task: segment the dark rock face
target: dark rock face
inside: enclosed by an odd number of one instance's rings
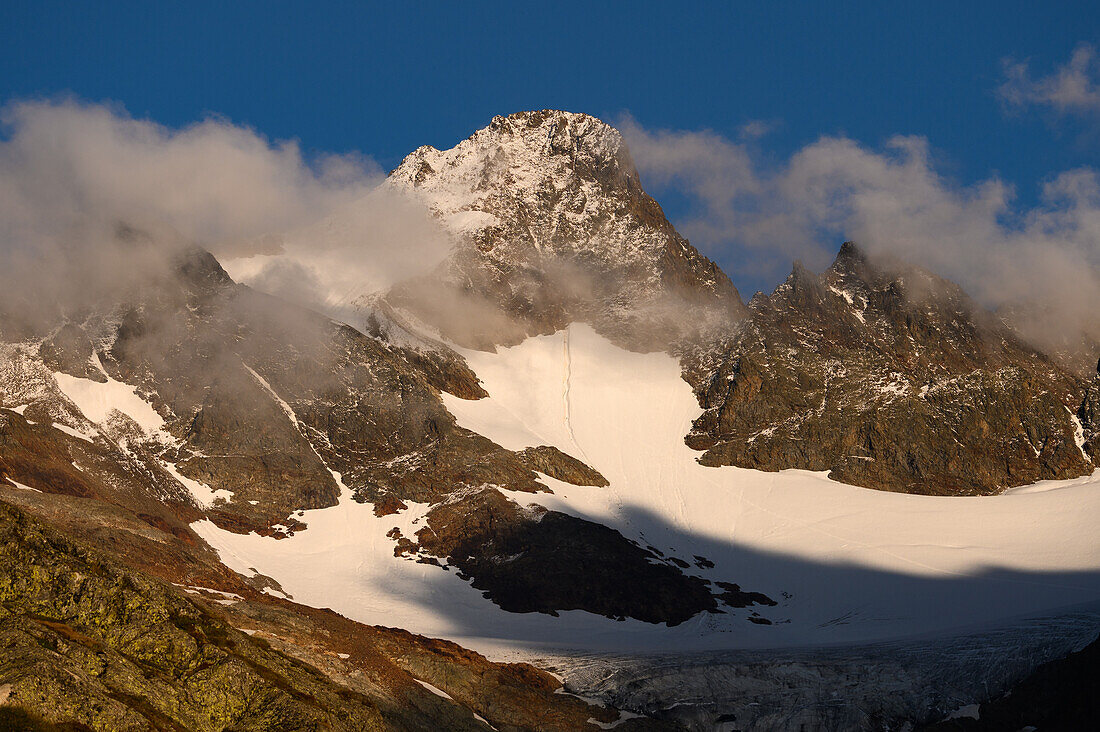
[[[655,556],[606,527],[553,511],[527,512],[493,489],[438,507],[428,514],[428,529],[417,533],[422,547],[435,556],[446,557],[495,603],[512,612],[546,612],[580,609],[611,617],[632,617],[648,622],[675,625],[702,611],[717,609],[704,581],[684,575],[673,566],[650,563]]]
[[[685,359],[685,376],[693,385],[705,411],[686,440],[691,447],[705,451],[700,461],[709,465],[736,465],[768,470],[795,468],[829,471],[834,479],[874,488],[931,494],[985,494],[1042,479],[1068,478],[1090,473],[1093,467],[1076,442],[1072,416],[1081,402],[1082,382],[1022,342],[951,283],[916,268],[871,259],[849,242],[820,278],[797,264],[789,278],[771,296],[755,296],[750,303],[751,319],[715,353],[697,352]]]
[[[71,323],[66,323],[42,343],[39,348],[39,353],[45,365],[57,371],[103,383],[108,379],[103,373],[92,365],[93,347],[86,333],[79,327]]]
[[[718,599],[735,608],[754,604],[775,605],[761,593],[741,593],[735,584],[719,583],[723,591],[713,596],[707,581],[680,571],[688,563],[663,557],[624,538],[621,534],[605,526],[540,507],[525,509],[490,488],[434,507],[428,514],[428,526],[417,533],[418,545],[406,540],[402,553],[443,558],[471,579],[474,587],[483,590],[486,597],[510,612],[550,612],[579,609],[613,618],[630,618],[674,626],[703,611],[718,612]]]

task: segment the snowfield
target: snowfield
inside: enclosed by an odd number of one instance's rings
[[[332,609],[361,622],[387,625],[454,640],[496,657],[556,651],[629,652],[690,651],[864,642],[926,634],[945,634],[1100,600],[1100,545],[1094,525],[1100,513],[1100,476],[1036,485],[994,497],[931,497],[888,493],[849,486],[806,471],[765,472],[701,466],[683,440],[700,409],[674,358],[664,354],[638,354],[616,347],[584,324],[492,353],[462,352],[491,396],[474,402],[444,394],[445,403],[460,424],[512,449],[550,444],[598,469],[612,484],[608,488],[578,487],[543,477],[555,494],[508,493],[518,503],[534,503],[612,526],[630,538],[692,563],[696,554],[716,565],[684,571],[768,594],[779,606],[758,609],[773,625],[748,623],[749,609],[696,617],[674,628],[633,621],[617,622],[577,610],[559,616],[505,613],[448,571],[393,557],[393,541],[384,535],[396,525],[408,537],[418,530],[427,507],[417,505],[397,516],[375,517],[369,504],[356,504],[345,489],[338,506],[303,512],[308,529],[283,540],[225,532],[206,520],[192,525],[233,570],[272,576],[296,601]]]
[[[60,372],[54,372],[53,377],[60,391],[74,403],[89,421],[99,424],[106,423],[114,410],[120,412],[131,418],[147,433],[155,432],[164,426],[164,420],[149,403],[137,394],[134,387],[108,377],[105,383],[73,376]]]

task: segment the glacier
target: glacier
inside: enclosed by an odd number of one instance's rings
[[[449,638],[496,657],[520,657],[549,649],[618,652],[701,651],[866,642],[960,629],[1100,600],[1100,547],[1091,522],[1100,509],[1099,477],[1039,484],[994,497],[940,497],[890,493],[840,484],[822,474],[793,470],[771,473],[731,467],[701,467],[682,439],[700,409],[674,358],[662,353],[636,353],[619,348],[582,323],[551,335],[535,337],[496,352],[461,351],[491,396],[474,402],[443,394],[446,405],[460,424],[510,449],[549,444],[590,464],[610,480],[608,488],[578,487],[540,475],[553,494],[508,493],[516,502],[541,505],[611,526],[630,538],[675,557],[704,557],[716,566],[691,568],[700,577],[733,581],[779,600],[778,607],[759,610],[771,625],[745,622],[750,610],[701,615],[674,628],[568,611],[558,616],[509,614],[485,601],[478,592],[449,572],[394,557],[388,533],[396,525],[406,536],[418,530],[427,506],[416,505],[396,516],[375,517],[370,504],[356,504],[346,491],[337,506],[300,513],[309,529],[286,539],[229,533],[206,521],[193,525],[231,568],[273,576],[298,601],[335,610],[363,623],[401,625],[414,632]]]

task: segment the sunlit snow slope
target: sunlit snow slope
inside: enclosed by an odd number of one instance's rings
[[[380,519],[345,496],[338,507],[304,512],[309,529],[286,540],[229,534],[206,522],[194,525],[232,568],[274,576],[298,601],[332,608],[355,619],[456,639],[486,651],[541,646],[598,650],[676,650],[858,641],[948,630],[1100,599],[1100,546],[1094,520],[1100,513],[1100,478],[1039,485],[998,497],[930,497],[880,492],[843,485],[804,470],[775,473],[700,466],[682,440],[700,410],[673,357],[662,354],[637,354],[615,347],[586,326],[576,325],[554,335],[534,338],[497,353],[464,352],[491,397],[476,402],[443,396],[459,423],[511,449],[550,444],[585,461],[611,480],[608,488],[581,488],[545,478],[555,495],[510,493],[517,502],[532,502],[604,523],[639,541],[686,560],[697,554],[717,564],[713,569],[690,571],[712,579],[731,581],[779,600],[779,606],[761,611],[774,625],[747,623],[745,611],[700,616],[673,629],[634,621],[617,622],[576,611],[554,616],[505,614],[447,571],[393,558],[385,532],[397,524],[407,536],[425,507]]]

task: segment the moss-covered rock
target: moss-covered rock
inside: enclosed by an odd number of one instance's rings
[[[94,730],[254,730],[385,729],[380,713],[370,700],[334,683],[318,671],[276,651],[233,628],[205,608],[153,580],[119,568],[98,555],[61,536],[6,504],[0,506],[0,684],[8,685],[7,702],[53,723],[78,723]]]

